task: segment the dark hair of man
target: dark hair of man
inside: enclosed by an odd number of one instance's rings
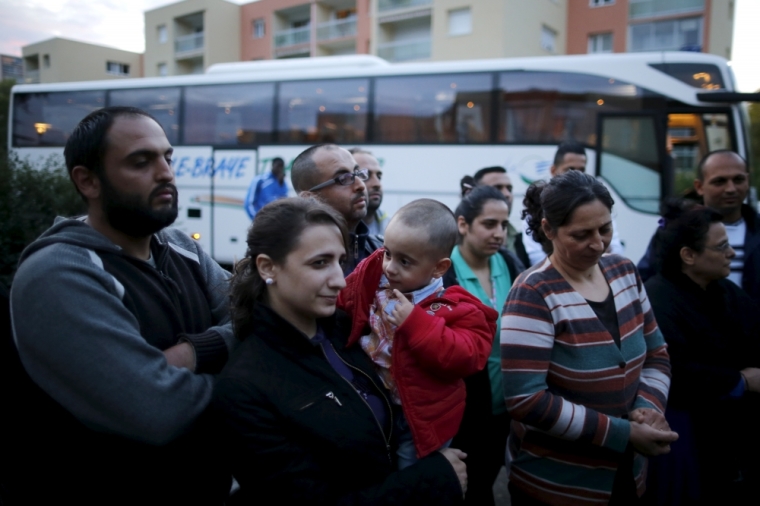
[[[661,206],[662,221],[661,226],[657,231],[654,243],[655,255],[655,269],[664,275],[671,276],[681,272],[682,262],[680,254],[682,248],[687,247],[698,253],[704,251],[707,235],[712,224],[719,222],[724,218],[719,212],[693,201],[684,199],[668,199]]]
[[[460,181],[460,188],[461,198],[463,198],[476,187],[476,183],[473,177],[468,175],[464,175]]]
[[[144,116],[158,122],[153,116],[138,108],[117,106],[102,108],[91,113],[79,122],[67,140],[64,150],[64,157],[70,178],[74,166],[84,166],[92,172],[99,178],[103,175],[103,160],[107,147],[107,135],[115,120],[120,117],[131,117]]]
[[[735,156],[741,160],[746,170],[748,171],[748,165],[746,160],[740,155],[734,151],[727,149],[721,149],[712,151],[703,156],[697,166],[696,173],[696,178],[701,181],[704,181],[704,166],[707,162],[713,155],[724,154],[730,154]]]
[[[263,301],[266,293],[266,284],[259,274],[256,264],[256,258],[263,253],[269,256],[275,264],[282,264],[290,253],[297,248],[301,234],[307,227],[319,225],[336,225],[340,231],[344,245],[348,244],[348,233],[344,218],[332,208],[314,198],[296,198],[280,199],[266,205],[256,215],[247,235],[247,249],[245,257],[236,264],[231,282],[230,300],[233,329],[237,338],[243,340],[251,333],[255,325],[251,315],[255,304]]]
[[[427,236],[420,234],[420,240],[425,242],[431,252],[438,255],[438,259],[448,258],[458,239],[458,231],[454,215],[446,205],[431,199],[418,199],[405,205],[393,216],[392,221],[399,221],[411,228],[425,232]]]
[[[364,154],[372,156],[375,156],[370,151],[360,147],[353,147],[348,150],[350,154],[354,155],[355,154]]]
[[[562,164],[564,158],[567,153],[572,153],[581,155],[586,156],[585,148],[582,144],[572,141],[565,141],[560,143],[555,154],[553,164],[555,166]]]
[[[457,207],[454,214],[457,220],[461,215],[467,224],[471,225],[476,218],[481,214],[486,203],[492,200],[502,202],[508,205],[508,201],[500,191],[493,187],[489,186],[476,186],[470,193],[465,196]]]
[[[279,166],[284,167],[284,160],[280,157],[276,157],[272,159],[271,164],[274,169],[275,166]]]
[[[480,183],[484,176],[490,173],[507,173],[507,171],[504,167],[498,166],[492,166],[490,167],[482,168],[475,173],[473,177],[475,183]]]
[[[542,219],[546,219],[552,230],[556,230],[567,223],[575,210],[580,206],[597,200],[601,202],[611,211],[614,201],[606,187],[593,176],[579,171],[570,171],[547,181],[538,181],[532,184],[528,188],[523,202],[525,207],[522,213],[522,219],[528,218],[528,233],[541,245],[546,253],[550,254],[552,250],[551,243],[544,234],[542,228]]]
[[[296,193],[306,191],[323,181],[315,181],[318,172],[318,168],[312,159],[317,150],[322,149],[331,150],[339,148],[336,144],[324,143],[311,146],[299,154],[293,162],[291,169],[291,181]]]

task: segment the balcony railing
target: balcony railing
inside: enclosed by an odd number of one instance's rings
[[[40,74],[39,70],[25,70],[24,73],[23,82],[29,84],[35,84],[40,82]]]
[[[274,34],[274,44],[276,48],[296,45],[310,43],[311,29],[310,25],[302,27],[279,31]]]
[[[199,51],[204,48],[204,32],[199,32],[193,34],[180,36],[175,39],[175,54],[180,55],[184,53],[191,53]]]
[[[378,11],[380,12],[397,9],[407,8],[411,7],[424,6],[432,4],[432,0],[380,0],[378,4]]]
[[[356,34],[356,18],[349,18],[347,19],[343,19],[331,21],[319,24],[317,28],[317,40],[324,41],[349,37],[354,37]]]
[[[397,62],[430,58],[431,54],[431,40],[429,39],[423,39],[386,43],[378,45],[378,56],[392,62]]]

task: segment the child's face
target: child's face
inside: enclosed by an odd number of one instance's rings
[[[384,235],[384,243],[385,253],[383,263],[383,271],[389,282],[391,289],[396,289],[403,293],[409,293],[430,284],[434,277],[440,277],[445,271],[439,273],[441,260],[431,253],[432,249],[427,243],[429,239],[428,235],[423,229],[410,227],[399,220],[394,220],[388,226]]]

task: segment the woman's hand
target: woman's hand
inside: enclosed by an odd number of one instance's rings
[[[467,487],[467,476],[466,465],[463,461],[467,456],[467,454],[458,449],[450,448],[446,448],[438,451],[450,462],[459,480],[463,495],[466,493]]]
[[[658,430],[646,424],[634,421],[630,422],[631,429],[629,441],[636,451],[641,454],[647,456],[655,456],[670,453],[670,444],[678,439],[678,434],[669,430]]]
[[[401,325],[407,318],[412,311],[414,306],[399,290],[395,289],[392,292],[392,298],[396,300],[396,304],[390,315],[388,316],[388,320],[397,327]]]
[[[658,430],[669,431],[670,427],[666,419],[663,414],[656,410],[651,408],[638,408],[629,413],[629,420],[648,425]]]

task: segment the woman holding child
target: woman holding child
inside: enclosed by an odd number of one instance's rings
[[[501,338],[505,396],[513,424],[509,440],[510,490],[513,505],[635,504],[644,491],[645,457],[667,453],[678,435],[670,430],[663,415],[670,381],[670,366],[663,337],[657,326],[644,288],[632,263],[624,257],[603,254],[612,238],[611,212],[613,201],[605,186],[589,174],[571,171],[546,183],[533,183],[526,192],[525,203],[531,226],[530,233],[551,247],[549,257],[518,277],[507,299],[501,324]]]
[[[343,220],[335,211],[311,198],[280,199],[260,210],[249,233],[247,257],[237,265],[232,282],[232,317],[236,335],[243,341],[218,379],[211,412],[221,426],[223,454],[219,462],[228,462],[240,486],[240,503],[263,504],[459,504],[467,483],[462,453],[451,448],[432,452],[413,466],[398,471],[392,453],[395,448],[394,409],[370,359],[359,346],[345,347],[353,326],[344,313],[336,312],[337,295],[345,286],[340,262],[345,258],[346,227]]]
[[[458,245],[454,247],[451,255],[452,265],[444,277],[444,286],[459,285],[478,298],[483,304],[501,312],[513,282],[524,269],[519,259],[504,248],[510,210],[507,200],[499,190],[490,186],[479,186],[471,190],[462,200],[455,212],[459,236]],[[467,399],[464,417],[459,431],[452,444],[467,453],[468,489],[465,499],[465,504],[482,505],[494,504],[493,485],[499,472],[505,461],[506,443],[509,432],[510,419],[507,412],[502,383],[501,358],[498,336],[494,342],[486,367],[466,379]]]

